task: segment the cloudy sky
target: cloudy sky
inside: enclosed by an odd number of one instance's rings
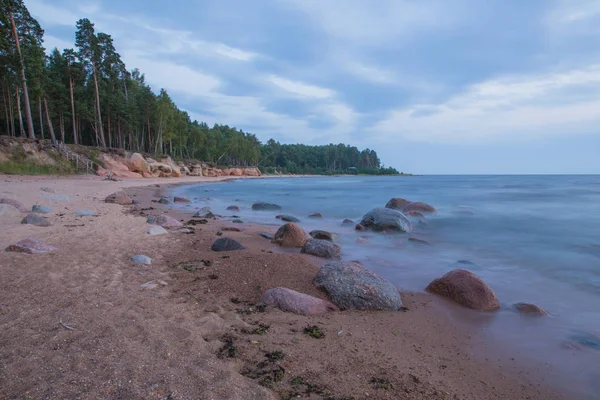
[[[138,67],[155,90],[166,88],[177,104],[201,122],[228,124],[256,134],[263,142],[272,137],[284,143],[324,144],[341,142],[376,149],[384,163],[410,173],[600,173],[600,0],[172,0],[167,2],[132,0],[25,0],[26,5],[46,30],[45,47],[73,47],[75,20],[87,16],[99,30],[111,34],[128,68]]]

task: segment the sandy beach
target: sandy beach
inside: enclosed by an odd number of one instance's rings
[[[322,298],[327,297],[311,283],[322,261],[298,252],[285,252],[256,233],[274,233],[274,227],[245,224],[243,232],[221,232],[245,245],[246,250],[218,253],[209,249],[229,220],[211,220],[195,227],[194,233],[171,232],[158,236],[147,235],[146,216],[167,213],[185,223],[194,210],[176,212],[153,201],[168,192],[168,185],[222,180],[227,178],[132,179],[115,182],[89,176],[67,178],[0,176],[0,198],[16,199],[28,207],[38,204],[52,208],[46,216],[51,226],[41,227],[19,223],[24,216],[0,215],[0,249],[30,236],[60,249],[49,254],[28,254],[0,251],[0,398],[5,399],[375,399],[568,399],[575,398],[554,388],[546,377],[550,367],[532,365],[508,355],[487,356],[482,350],[494,347],[452,321],[459,309],[448,312],[449,305],[434,296],[421,293],[402,293],[407,312],[342,311],[319,316],[300,316],[257,305],[262,292],[273,287],[285,287]],[[140,204],[126,206],[104,203],[105,196],[123,189]],[[318,340],[304,333],[306,326],[317,326],[326,335]],[[134,264],[130,258],[138,253],[152,257],[151,265]],[[96,216],[77,216],[76,210],[91,210]]]

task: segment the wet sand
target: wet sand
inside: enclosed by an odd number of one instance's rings
[[[281,286],[324,298],[311,282],[322,261],[306,255],[283,253],[256,232],[274,233],[276,227],[244,224],[245,232],[223,232],[223,236],[237,239],[247,250],[216,254],[209,249],[223,226],[232,225],[227,218],[194,226],[195,232],[149,236],[145,216],[166,213],[187,222],[194,210],[174,211],[153,201],[168,191],[167,184],[221,180],[217,178],[147,179],[112,182],[93,177],[60,178],[4,177],[0,177],[0,197],[15,198],[29,207],[35,203],[52,207],[49,228],[19,224],[20,218],[0,218],[0,248],[26,237],[35,237],[59,248],[57,253],[36,255],[0,251],[0,398],[173,399],[337,399],[568,399],[575,398],[556,389],[546,379],[549,366],[536,366],[508,355],[488,359],[479,351],[487,345],[475,332],[455,323],[456,309],[438,298],[421,293],[402,293],[408,312],[366,312],[346,311],[320,316],[299,316],[256,305],[264,289]],[[105,203],[104,197],[123,188],[141,203],[132,207]],[[318,340],[303,333],[305,327],[316,325],[326,336]],[[150,266],[134,264],[130,257],[142,253],[153,258]],[[70,199],[49,198],[52,194],[39,190],[45,186]],[[75,216],[76,209],[94,210],[98,216]]]

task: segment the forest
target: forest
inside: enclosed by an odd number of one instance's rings
[[[263,144],[254,134],[226,125],[215,124],[212,128],[203,122],[192,120],[186,111],[179,109],[164,88],[157,95],[145,81],[144,74],[136,68],[128,69],[116,49],[111,35],[96,30],[93,22],[85,18],[76,21],[73,48],[45,50],[43,43],[44,31],[36,19],[32,17],[22,0],[0,0],[0,87],[2,94],[0,101],[0,134],[50,140],[83,145],[120,148],[138,152],[168,154],[177,159],[195,159],[222,165],[257,166],[264,172],[324,174],[344,173],[375,174],[399,174],[396,169],[383,167],[375,151],[369,149],[361,150],[344,144],[316,146],[297,144],[281,144],[272,139]]]

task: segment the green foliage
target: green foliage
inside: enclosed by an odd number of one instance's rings
[[[55,165],[46,164],[42,164],[29,159],[24,151],[15,151],[9,160],[5,162],[0,162],[0,173],[15,175],[67,175],[74,174],[76,171],[72,165],[57,154],[53,152],[46,153],[51,156],[55,161]]]

